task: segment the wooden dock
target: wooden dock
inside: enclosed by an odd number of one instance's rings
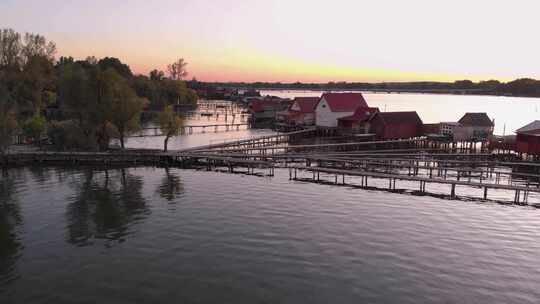
[[[278,153],[282,154],[292,152],[298,153],[299,151],[306,152],[314,151],[318,152],[323,151],[346,151],[378,149],[406,149],[422,147],[426,141],[426,139],[422,138],[418,139],[398,140],[380,141],[350,142],[344,143],[313,144],[301,145],[291,145],[287,140],[273,145],[258,145],[248,146],[232,145],[217,147],[210,147],[197,149],[198,152],[213,152],[228,153],[230,152],[237,153],[267,155],[273,155]]]
[[[274,135],[261,136],[222,143],[208,145],[180,150],[176,151],[179,153],[195,152],[201,153],[205,151],[213,153],[223,153],[226,151],[237,149],[243,149],[261,147],[276,146],[289,143],[296,138],[314,136],[316,131],[315,129],[306,129],[298,131],[286,133],[278,133]]]
[[[228,123],[216,124],[194,125],[185,125],[180,128],[180,134],[184,135],[197,133],[197,131],[200,133],[206,133],[207,131],[214,132],[219,132],[238,131],[242,128],[243,129],[249,129],[251,126],[251,124],[247,122],[243,123]],[[139,133],[126,136],[127,137],[147,137],[164,136],[161,132],[160,127],[145,127],[141,128]],[[152,131],[154,132],[150,134],[144,132]]]
[[[339,143],[297,144],[302,139],[319,136],[317,129],[307,129],[298,131],[251,138],[174,151],[164,152],[157,150],[134,150],[103,152],[32,152],[7,154],[0,156],[1,167],[33,165],[57,165],[78,166],[82,165],[127,166],[166,166],[223,171],[231,173],[239,173],[274,176],[275,168],[288,168],[290,179],[298,179],[298,172],[309,172],[314,176],[310,181],[321,182],[321,174],[334,176],[335,185],[341,179],[344,185],[346,176],[360,177],[362,187],[368,188],[368,179],[388,180],[388,187],[384,190],[397,191],[396,181],[404,181],[418,183],[418,189],[408,189],[425,193],[429,184],[450,185],[450,198],[456,198],[456,188],[484,189],[483,199],[488,199],[489,189],[493,189],[514,192],[514,203],[522,204],[527,203],[530,193],[540,193],[540,162],[520,161],[508,156],[488,153],[465,153],[455,150],[433,146],[426,138],[403,140],[375,141],[363,141]]]
[[[454,199],[456,198],[456,186],[463,186],[475,188],[481,188],[484,190],[483,199],[487,201],[488,195],[488,189],[498,189],[512,191],[515,193],[513,202],[517,204],[526,204],[530,193],[540,193],[540,189],[522,186],[494,184],[490,183],[472,182],[441,179],[402,175],[396,174],[379,173],[359,170],[348,170],[325,168],[316,167],[296,166],[289,169],[289,178],[293,180],[298,180],[298,171],[307,171],[312,172],[313,176],[312,181],[321,181],[320,173],[324,173],[334,175],[334,183],[338,185],[338,177],[341,176],[341,184],[345,186],[345,176],[355,176],[361,178],[361,187],[368,188],[368,178],[388,180],[388,186],[387,190],[393,191],[397,191],[396,181],[407,181],[418,182],[418,191],[422,193],[426,193],[426,185],[431,183],[449,185],[450,187],[450,192],[449,196]]]

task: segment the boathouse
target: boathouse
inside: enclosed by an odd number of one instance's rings
[[[450,139],[455,142],[460,141],[466,141],[471,139],[473,133],[470,128],[467,127],[458,122],[440,122],[440,134]]]
[[[492,134],[493,136],[494,123],[488,116],[486,113],[471,113],[467,113],[458,121],[460,125],[459,129],[460,135],[454,133],[454,140],[467,140],[486,141]]]
[[[334,128],[338,126],[338,119],[344,117],[353,115],[358,108],[368,108],[366,101],[361,93],[326,93],[321,96],[315,110],[315,119],[317,127],[330,127]]]
[[[401,139],[418,137],[422,135],[423,123],[415,110],[410,112],[379,112],[374,114],[368,121],[370,132],[376,134],[378,138],[386,140],[391,139]]]
[[[285,111],[280,113],[284,116],[283,120],[287,123],[293,125],[298,125],[307,126],[315,124],[315,109],[320,99],[319,97],[296,97],[293,101],[290,107]]]
[[[536,120],[531,123],[521,128],[516,131],[516,151],[520,153],[531,155],[540,155],[540,120]]]
[[[289,106],[287,100],[275,97],[268,96],[264,98],[248,98],[248,107],[251,114],[251,118],[255,121],[268,120],[274,120],[276,116],[276,113],[287,108]]]
[[[368,133],[369,131],[368,122],[371,117],[376,113],[380,112],[378,108],[365,107],[361,107],[355,110],[353,115],[348,116],[344,117],[338,119],[338,127],[352,131],[354,133]]]

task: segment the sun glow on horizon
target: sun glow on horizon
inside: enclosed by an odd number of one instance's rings
[[[0,27],[11,27],[17,31],[39,33],[58,44],[59,56],[88,57],[117,57],[131,66],[136,73],[146,74],[154,68],[164,70],[167,64],[182,56],[188,63],[189,76],[205,81],[324,82],[335,81],[364,82],[484,80],[495,79],[503,81],[524,77],[540,78],[540,43],[534,37],[532,30],[540,27],[536,13],[540,8],[540,2],[529,0],[517,0],[512,3],[482,0],[470,1],[465,0],[443,1],[412,0],[408,1],[374,0],[357,1],[337,0],[331,3],[305,0],[286,1],[238,0],[223,1],[211,4],[193,0],[174,1],[164,0],[158,4],[140,0],[79,2],[24,0],[4,0],[0,5]]]

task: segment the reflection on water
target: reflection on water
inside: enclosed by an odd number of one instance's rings
[[[539,223],[537,209],[486,203],[443,200],[427,196],[416,196],[290,181],[287,170],[277,170],[274,178],[258,178],[237,174],[146,167],[125,169],[53,168],[8,170],[0,182],[0,303],[166,303],[171,302],[194,303],[451,303],[536,303],[540,295]]]
[[[15,175],[19,173],[16,169],[9,171],[1,171],[2,175],[0,181],[0,287],[10,280],[14,279],[13,275],[15,264],[20,252],[23,248],[18,231],[17,231],[23,220],[17,196],[17,186],[15,182]]]
[[[172,171],[168,168],[164,168],[165,175],[162,179],[162,181],[157,190],[160,196],[165,199],[169,202],[174,203],[182,194],[184,190],[180,177],[176,174],[170,172]]]
[[[146,218],[150,212],[146,205],[146,201],[142,194],[142,177],[130,175],[127,169],[111,170],[99,172],[87,168],[73,184],[75,192],[74,196],[70,198],[71,203],[68,204],[66,213],[68,225],[68,242],[79,245],[89,245],[94,238],[120,242],[125,240],[128,226],[133,222]],[[110,246],[111,242],[106,244]]]

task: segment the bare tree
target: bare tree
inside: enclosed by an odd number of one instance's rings
[[[188,63],[182,58],[180,58],[175,62],[167,66],[167,68],[170,78],[174,80],[181,80],[188,75],[188,71],[187,73],[186,67]]]
[[[22,47],[21,36],[12,29],[0,29],[0,69],[8,67],[12,68],[14,67],[18,68],[21,64],[20,59],[20,54]]]
[[[34,57],[43,57],[47,59],[52,62],[54,59],[57,50],[54,42],[47,41],[45,37],[37,34],[26,33],[24,37],[24,44],[21,50],[22,55],[25,63],[32,59]]]

